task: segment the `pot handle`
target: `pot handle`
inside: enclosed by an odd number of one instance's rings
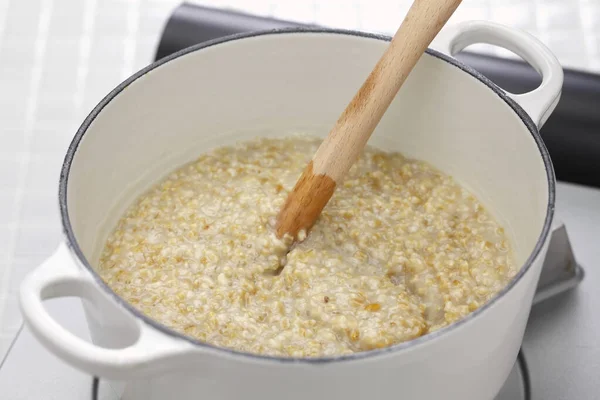
[[[78,368],[89,373],[112,379],[126,379],[136,377],[143,373],[154,372],[160,368],[169,368],[169,359],[190,351],[192,345],[186,341],[168,336],[147,325],[140,320],[133,317],[98,287],[90,274],[76,265],[70,252],[65,244],[61,244],[56,252],[25,278],[20,288],[20,306],[26,323],[36,338],[58,357]],[[128,332],[132,333],[128,346],[123,348],[112,348],[102,347],[82,339],[70,332],[61,325],[49,314],[42,301],[54,298],[74,296],[87,300],[94,308],[110,315],[121,315],[120,322]]]
[[[539,87],[532,91],[522,94],[515,94],[505,91],[505,93],[523,108],[531,118],[538,128],[541,128],[556,106],[560,98],[563,82],[563,70],[558,60],[550,50],[540,41],[525,31],[486,21],[466,21],[443,29],[432,44],[432,48],[452,57],[469,45],[480,43],[495,45],[510,50],[522,58],[534,68],[542,77],[542,81]]]

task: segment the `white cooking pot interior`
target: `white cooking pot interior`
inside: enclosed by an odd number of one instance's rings
[[[212,148],[259,136],[282,136],[301,132],[325,136],[386,47],[386,42],[377,38],[335,33],[302,32],[260,35],[229,41],[195,51],[167,62],[134,81],[106,104],[87,129],[74,155],[68,177],[67,196],[68,217],[77,243],[89,263],[95,266],[106,237],[122,213],[140,193],[169,172]],[[517,262],[523,266],[539,239],[547,213],[549,198],[548,176],[537,144],[521,118],[501,97],[481,81],[449,62],[428,53],[422,57],[378,126],[368,144],[428,161],[472,190],[501,222],[510,234]]]

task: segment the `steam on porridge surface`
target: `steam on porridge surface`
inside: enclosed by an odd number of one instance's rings
[[[332,197],[307,239],[293,247],[287,256],[288,244],[274,236],[274,221],[287,195],[321,141],[307,136],[281,139],[257,139],[212,151],[178,170],[140,197],[127,211],[107,241],[98,268],[100,275],[119,295],[148,316],[184,334],[215,345],[260,354],[305,357],[340,355],[384,347],[420,336],[458,320],[484,304],[517,273],[509,244],[501,227],[479,203],[476,198],[444,174],[425,163],[368,148]],[[285,263],[280,275],[275,273]]]

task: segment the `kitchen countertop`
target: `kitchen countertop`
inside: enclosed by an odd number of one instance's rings
[[[24,275],[51,253],[61,239],[56,195],[59,170],[64,153],[78,125],[97,102],[122,80],[152,60],[162,27],[171,11],[180,2],[172,0],[27,0],[0,0],[0,332],[0,361],[22,325],[16,298],[19,283]],[[525,29],[541,39],[553,50],[564,66],[600,73],[600,3],[596,0],[465,0],[452,20],[486,19]],[[411,1],[363,0],[334,1],[214,0],[195,3],[228,7],[301,22],[315,22],[327,26],[393,33]],[[573,240],[577,257],[579,252],[591,263],[599,259],[595,246],[581,247],[589,221],[587,216],[577,215],[572,223],[584,227]],[[576,195],[577,190],[562,189],[564,200],[576,205],[589,197]],[[504,51],[481,47],[481,51],[505,55]],[[557,371],[569,365],[558,364]],[[569,329],[567,323],[560,329]]]

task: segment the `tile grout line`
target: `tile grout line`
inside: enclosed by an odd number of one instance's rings
[[[133,73],[135,58],[137,40],[137,36],[139,25],[141,5],[139,0],[135,0],[130,2],[128,6],[127,25],[127,34],[125,38],[124,49],[124,57],[122,69],[122,80],[126,79]]]
[[[1,44],[4,38],[4,34],[6,23],[8,19],[8,11],[10,7],[10,0],[8,0],[0,5],[0,42]],[[10,252],[8,249],[7,252],[0,254],[0,270],[1,276],[6,273],[5,271],[10,268]],[[16,235],[16,222],[10,221],[5,224],[2,224],[2,227],[6,229],[9,233],[9,239]],[[1,314],[3,306],[0,301],[0,314]],[[2,283],[3,277],[0,281],[0,286]],[[4,293],[0,290],[0,296]],[[16,160],[20,163],[20,158]],[[4,265],[6,267],[1,267]],[[11,160],[13,159],[11,156]],[[0,322],[2,321],[0,318]]]
[[[0,12],[0,42],[3,38],[4,33],[5,29],[5,26],[8,19],[8,12],[10,5],[10,0],[7,0],[1,7],[0,5],[0,10],[3,12]]]
[[[584,24],[584,6],[582,1],[578,1],[578,16],[581,28],[582,28],[582,33],[584,40],[584,44],[587,54],[592,54],[594,45],[592,36],[594,36],[594,33],[592,29],[588,29]],[[591,57],[588,57],[587,64],[587,68],[590,69],[592,68],[592,61]]]
[[[20,335],[23,328],[23,324],[21,324],[14,334],[9,336],[10,339],[8,341],[8,347],[4,354],[5,355],[0,354],[0,370],[1,370],[4,364],[10,355]]]
[[[6,26],[6,22],[8,19],[8,10],[10,7],[10,0],[8,0],[0,6],[0,40],[4,38],[4,31]]]
[[[43,60],[46,49],[47,36],[53,4],[53,0],[44,0],[40,11],[38,25],[38,31],[36,37],[34,67],[32,71],[28,102],[26,110],[25,127],[23,131],[24,141],[24,148],[27,150],[21,160],[21,164],[19,178],[19,184],[15,191],[14,208],[17,222],[22,211],[22,204],[24,199],[25,185],[29,169],[29,163],[31,156],[29,150],[31,144],[37,106],[38,94],[43,68]],[[0,293],[7,293],[13,265],[14,255],[16,249],[18,233],[18,227],[12,234],[8,249],[7,267],[4,271],[0,284]],[[0,306],[0,324],[3,320],[7,303],[5,300]]]
[[[79,47],[79,53],[78,72],[76,87],[74,97],[75,108],[79,114],[82,112],[83,103],[86,84],[86,79],[88,71],[88,61],[91,48],[92,37],[95,19],[94,18],[94,14],[97,8],[97,0],[86,0],[86,6],[82,20],[83,20],[84,32],[80,40]]]

